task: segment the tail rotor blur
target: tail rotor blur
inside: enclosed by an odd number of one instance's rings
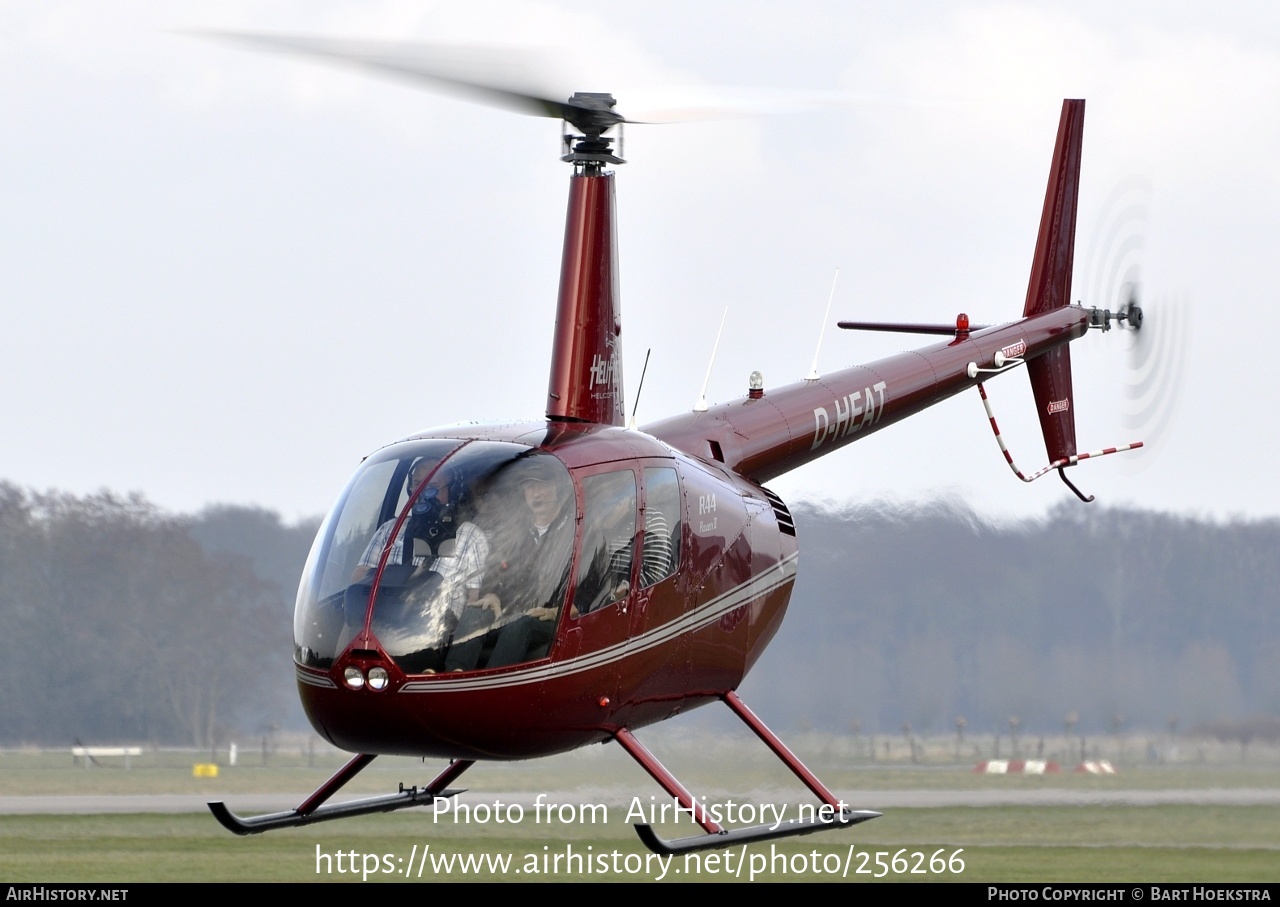
[[[1149,446],[1132,461],[1129,468],[1136,472],[1142,470],[1158,456],[1175,423],[1185,367],[1190,306],[1184,297],[1164,295],[1145,305],[1138,305],[1138,286],[1131,290],[1129,309],[1138,313],[1136,323],[1127,324],[1129,362],[1124,381],[1123,416],[1125,426],[1134,435],[1148,440]]]
[[[1175,423],[1186,354],[1189,307],[1185,299],[1162,294],[1155,297],[1146,296],[1142,276],[1153,186],[1147,179],[1134,176],[1120,181],[1104,202],[1090,246],[1079,294],[1085,304],[1112,310],[1114,324],[1127,335],[1127,368],[1121,385],[1123,425],[1130,436],[1144,439],[1144,448],[1126,461],[1125,470],[1131,474],[1143,471],[1158,456]]]

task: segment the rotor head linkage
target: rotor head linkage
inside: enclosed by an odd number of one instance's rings
[[[562,161],[596,167],[606,164],[623,164],[624,160],[612,152],[612,138],[604,137],[603,133],[625,122],[625,118],[613,110],[617,100],[609,93],[591,92],[577,92],[561,106],[564,122],[583,133],[578,135],[567,133],[563,136],[566,152],[562,157]]]

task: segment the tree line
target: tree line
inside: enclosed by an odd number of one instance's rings
[[[284,526],[276,515],[249,508],[216,508],[188,517],[165,514],[138,495],[35,493],[0,482],[0,681],[7,693],[0,701],[0,739],[7,743],[139,740],[212,746],[236,724],[271,722],[299,713],[291,697],[290,635],[293,587],[316,525]]]
[[[1254,715],[1280,716],[1280,627],[1280,521],[1216,521],[1068,502],[1041,519],[1008,524],[987,523],[962,507],[830,509],[807,504],[795,507],[800,540],[800,571],[786,622],[744,689],[766,701],[789,704],[784,713],[810,726],[894,732],[907,722],[919,732],[947,732],[961,716],[974,731],[998,732],[1011,717],[1044,733],[1072,724],[1091,732],[1139,727],[1193,729],[1216,721]]]
[[[1011,717],[1041,734],[1077,722],[1079,732],[1176,726],[1184,730],[1257,715],[1280,716],[1280,608],[1280,521],[1216,521],[1071,503],[1038,520],[994,525],[959,507],[829,508],[806,503],[794,507],[801,552],[797,584],[783,629],[742,688],[747,701],[776,723],[838,731],[895,732],[907,723],[918,733],[948,733],[961,716],[974,733],[1000,730]],[[304,728],[291,665],[294,590],[319,520],[287,524],[275,513],[252,507],[213,507],[192,515],[169,515],[137,495],[38,493],[0,482],[0,727],[0,743],[70,744],[75,741],[146,741],[210,746],[272,727]]]

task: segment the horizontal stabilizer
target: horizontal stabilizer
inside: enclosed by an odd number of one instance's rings
[[[920,323],[876,322],[852,321],[840,321],[837,326],[842,329],[881,332],[906,333],[930,335],[956,335],[959,330],[976,331],[986,329],[990,325],[970,325],[962,329],[955,324]]]

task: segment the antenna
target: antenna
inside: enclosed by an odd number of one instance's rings
[[[643,386],[644,381],[651,352],[651,348],[646,350],[646,355],[638,387],[628,428],[632,430],[636,430],[636,413],[638,409],[638,405]]]
[[[726,307],[724,311],[713,349],[712,355],[708,367],[701,394],[697,402],[693,408],[693,412],[704,412],[708,410],[708,405],[706,399],[706,391],[723,329],[727,314],[728,308]]]
[[[806,376],[805,380],[809,382],[813,382],[818,380],[819,376],[817,369],[818,358],[821,347],[830,310],[839,273],[839,268],[837,266],[828,302],[820,330],[819,340],[811,366],[810,373]]]

